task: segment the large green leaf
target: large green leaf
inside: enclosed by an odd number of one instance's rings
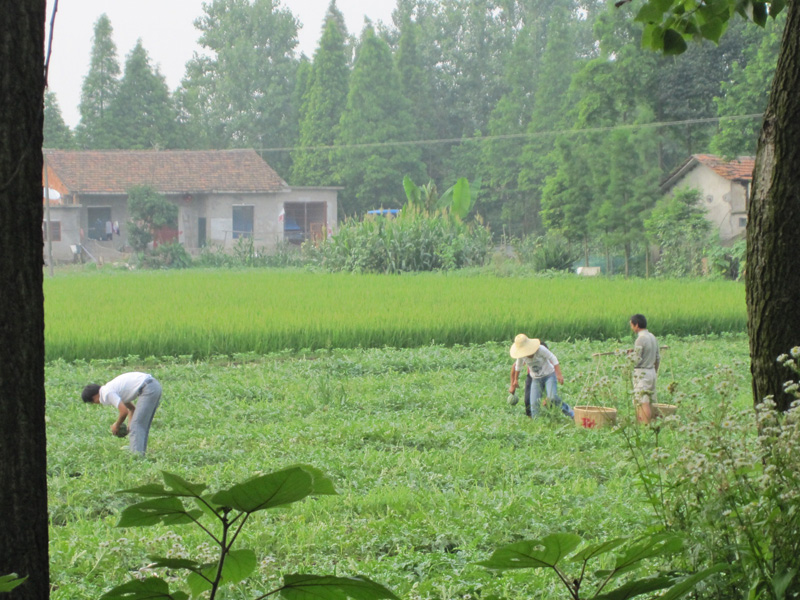
[[[18,577],[14,572],[12,574],[0,576],[0,592],[9,592],[26,581],[28,578],[27,576],[22,578]]]
[[[420,206],[420,189],[407,174],[403,180],[403,185],[406,195],[409,204],[416,206]]]
[[[616,538],[605,542],[589,545],[583,548],[570,559],[573,561],[587,561],[615,549],[626,542],[629,538]]]
[[[293,465],[291,466],[300,468],[313,476],[313,489],[312,494],[317,495],[338,495],[332,482],[321,470],[309,465],[304,464]]]
[[[462,219],[466,217],[472,207],[472,199],[470,191],[468,179],[463,177],[458,179],[456,183],[453,187],[453,195],[451,205],[451,212]]]
[[[177,497],[168,497],[164,498],[155,498],[126,507],[121,514],[117,527],[152,526],[161,523],[170,525],[189,523],[203,514],[200,510],[186,510],[182,502]]]
[[[357,600],[378,600],[382,599],[397,600],[397,596],[385,587],[364,577],[344,577],[305,575],[294,574],[284,576],[284,584],[280,589],[280,595],[287,600],[343,600],[350,598]]]
[[[150,557],[151,563],[148,567],[155,568],[163,567],[171,569],[186,569],[192,571],[199,571],[202,565],[195,561],[189,559],[171,558],[152,556],[154,557]]]
[[[714,43],[718,43],[722,35],[727,28],[727,22],[725,22],[720,19],[715,19],[707,22],[700,26],[700,30],[704,38],[714,42]]]
[[[242,580],[252,573],[257,564],[255,553],[249,549],[244,549],[229,552],[225,557],[220,584],[235,583]],[[202,566],[200,570],[201,575],[197,573],[192,573],[186,578],[194,597],[212,588],[211,582],[217,577],[218,563],[211,563]]]
[[[211,497],[211,501],[218,505],[249,513],[296,502],[313,493],[322,494],[336,493],[329,481],[321,475],[319,471],[305,466],[294,466],[283,470],[257,477],[233,486],[227,490],[222,490]]]
[[[162,476],[168,487],[166,488],[158,484],[151,484],[123,490],[118,493],[126,493],[137,494],[143,496],[153,496],[198,497],[207,486],[204,484],[197,484],[188,482],[176,475],[166,472],[162,472]]]
[[[664,31],[663,46],[663,50],[666,55],[676,55],[681,54],[686,51],[687,47],[688,47],[686,41],[682,35],[673,29],[667,29]]]
[[[619,575],[636,567],[639,562],[646,559],[667,554],[674,554],[680,551],[684,545],[681,537],[665,534],[658,534],[644,539],[627,549],[624,554],[617,559],[614,569],[615,575]]]
[[[682,579],[659,598],[658,600],[677,600],[693,590],[698,583],[717,573],[723,572],[729,568],[727,565],[719,564]]]
[[[609,592],[594,596],[592,600],[627,600],[636,596],[668,588],[674,582],[674,578],[666,576],[661,576],[657,577],[650,577],[639,580],[630,581],[619,587]]]
[[[575,534],[560,533],[548,535],[540,540],[518,542],[501,548],[495,551],[489,559],[478,563],[483,566],[494,569],[509,569],[532,568],[554,567],[560,560],[568,555],[580,544],[581,538]]]
[[[640,8],[634,20],[638,22],[651,23],[659,23],[662,19],[664,11],[654,2],[647,2]]]
[[[187,600],[189,596],[185,593],[180,591],[171,593],[167,582],[157,577],[153,577],[142,580],[132,580],[122,585],[116,587],[101,596],[99,600],[153,600],[158,599]]]

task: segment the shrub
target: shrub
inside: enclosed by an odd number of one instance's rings
[[[543,236],[528,236],[519,240],[514,240],[513,245],[515,250],[523,263],[530,264],[537,272],[550,270],[557,271],[571,271],[573,265],[580,256],[580,249],[573,248],[565,237],[554,233],[548,233]]]
[[[395,217],[368,217],[363,220],[347,219],[336,234],[327,238],[317,247],[305,245],[305,253],[316,263],[331,271],[345,271],[377,273],[394,273],[418,271],[449,270],[484,264],[491,248],[491,233],[480,223],[466,224],[459,218],[439,211],[430,213],[423,209],[407,206]]]
[[[147,269],[182,269],[192,267],[192,258],[180,242],[173,242],[160,245],[153,249],[150,253],[138,255],[139,267]]]
[[[717,374],[695,382],[697,390],[692,396],[717,393],[719,397],[715,412],[709,420],[699,409],[691,412],[689,402],[684,403],[683,418],[668,417],[665,421],[683,441],[680,450],[671,454],[658,444],[660,426],[655,426],[652,446],[638,430],[622,430],[638,462],[640,476],[657,516],[667,530],[684,534],[697,567],[723,563],[730,565],[729,574],[713,593],[713,597],[779,600],[800,597],[800,575],[796,560],[800,552],[800,401],[796,401],[786,413],[780,413],[770,397],[753,409],[734,413],[728,400],[733,392],[729,369],[719,368]],[[800,348],[794,348],[790,355],[782,355],[778,360],[797,372]],[[798,383],[788,382],[784,389],[798,396]]]

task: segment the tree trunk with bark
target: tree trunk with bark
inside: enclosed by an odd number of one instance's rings
[[[776,361],[777,357],[800,344],[800,234],[800,8],[795,0],[787,3],[787,18],[769,102],[758,144],[748,216],[746,276],[748,321],[754,401],[758,403],[767,396],[772,395],[781,410],[787,410],[793,398],[783,392],[782,384],[794,375]]]
[[[42,159],[44,32],[45,0],[1,0],[0,5],[0,285],[3,291],[0,306],[0,575],[14,572],[29,579],[5,597],[11,600],[41,600],[49,597],[48,535],[45,422],[44,341],[42,199]]]

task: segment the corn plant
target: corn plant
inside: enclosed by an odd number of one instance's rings
[[[221,586],[242,581],[255,569],[257,562],[256,553],[251,549],[232,549],[247,521],[256,512],[297,502],[310,495],[336,495],[332,482],[318,470],[306,465],[298,465],[254,478],[212,494],[206,492],[206,485],[186,481],[177,475],[162,472],[165,485],[151,484],[122,491],[148,499],[129,506],[123,510],[117,527],[136,527],[193,524],[202,529],[219,549],[218,559],[207,564],[183,558],[151,557],[151,568],[162,568],[188,571],[187,584],[193,598],[207,591],[209,600],[215,599]],[[302,600],[312,596],[324,600],[344,600],[348,598],[363,600],[398,599],[390,590],[364,577],[346,577],[294,574],[283,576],[283,586],[259,596],[256,600],[279,594],[286,600]],[[170,591],[168,581],[158,577],[149,577],[143,580],[135,579],[105,593],[100,600],[144,600],[159,599],[186,600],[191,596],[184,591]],[[184,500],[195,506],[186,507]]]

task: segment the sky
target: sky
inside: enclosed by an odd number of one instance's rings
[[[120,68],[124,69],[125,58],[140,37],[151,59],[151,64],[159,67],[171,91],[177,88],[184,74],[184,66],[194,53],[203,51],[196,43],[199,33],[194,27],[194,20],[203,13],[203,0],[58,0],[49,71],[49,89],[55,93],[64,119],[69,126],[75,127],[79,120],[78,108],[82,82],[88,71],[94,24],[102,13],[107,13],[113,28],[113,39],[117,47]],[[321,35],[323,22],[330,0],[284,0],[281,5],[288,8],[299,20],[302,26],[298,34],[299,50],[311,58]],[[337,6],[344,15],[348,31],[357,34],[361,32],[366,17],[375,23],[379,22],[390,23],[396,0],[337,0]],[[54,0],[48,0],[47,24],[49,33]]]

